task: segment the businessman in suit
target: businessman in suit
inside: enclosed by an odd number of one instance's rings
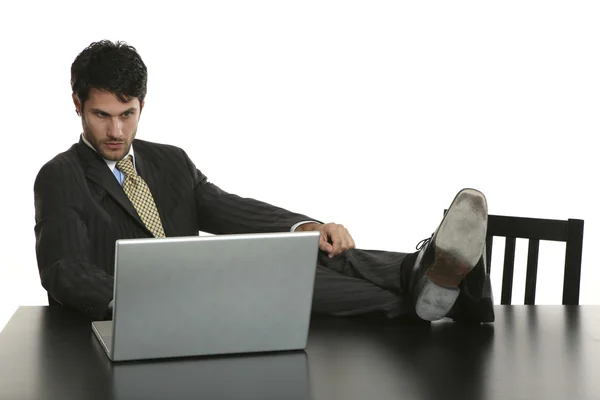
[[[72,99],[84,129],[77,143],[45,164],[39,172],[34,184],[36,252],[42,286],[47,290],[50,304],[58,304],[78,310],[94,319],[110,318],[112,305],[115,244],[116,239],[185,236],[199,235],[199,231],[225,234],[319,230],[321,234],[312,312],[339,316],[379,313],[391,318],[407,315],[430,321],[450,317],[457,321],[490,322],[494,320],[490,282],[483,264],[483,253],[487,223],[487,203],[484,195],[475,189],[464,189],[458,193],[434,234],[412,253],[389,252],[357,249],[350,233],[341,224],[327,223],[256,200],[228,193],[209,181],[181,148],[136,139],[138,123],[144,106],[147,81],[146,67],[136,49],[122,42],[99,41],[91,44],[76,57],[71,68]]]

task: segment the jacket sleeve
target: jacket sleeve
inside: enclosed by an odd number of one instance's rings
[[[67,166],[56,163],[45,164],[37,175],[34,188],[36,253],[41,284],[54,299],[60,303],[78,310],[95,319],[106,319],[108,312],[108,306],[113,296],[113,277],[91,262],[91,248],[81,198],[81,189],[74,184],[73,174]]]
[[[296,223],[303,221],[310,221],[321,222],[313,218],[286,210],[255,199],[242,197],[227,192],[207,180],[206,176],[196,168],[185,152],[183,152],[189,170],[193,178],[194,192],[198,218],[198,226],[201,231],[217,234],[289,232]]]

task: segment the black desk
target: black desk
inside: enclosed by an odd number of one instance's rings
[[[373,400],[426,399],[431,400],[516,399],[600,400],[600,306],[497,306],[497,322],[488,325],[466,326],[443,321],[424,326],[375,319],[313,318],[307,352],[235,357],[219,357],[111,364],[94,338],[88,321],[67,310],[53,307],[20,307],[0,335],[0,399],[19,400],[40,399],[144,399],[238,399],[283,400],[304,399],[321,400],[350,399]]]

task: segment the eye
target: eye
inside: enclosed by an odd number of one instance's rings
[[[95,112],[95,115],[99,118],[104,118],[108,115],[105,113],[100,111],[96,111],[98,112]]]
[[[133,115],[133,111],[127,111],[123,113],[122,116],[126,118],[132,115]]]

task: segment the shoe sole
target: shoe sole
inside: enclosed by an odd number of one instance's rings
[[[417,287],[416,312],[420,318],[430,321],[434,321],[444,318],[452,308],[460,293],[459,284],[475,266],[482,255],[487,229],[487,203],[484,195],[479,191],[472,189],[463,189],[456,196],[436,233],[432,239],[434,247],[434,259],[426,274],[420,280]]]

